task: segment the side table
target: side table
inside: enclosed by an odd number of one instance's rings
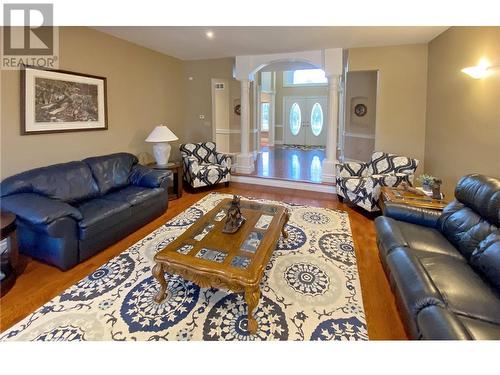
[[[1,212],[0,225],[1,223],[0,236],[0,296],[5,295],[12,287],[15,283],[19,257],[16,233],[16,215],[5,212]]]
[[[419,195],[402,189],[389,187],[382,187],[381,190],[379,202],[379,205],[383,213],[384,207],[386,202],[407,205],[415,207],[430,209],[435,210],[443,210],[448,202],[443,199],[434,199],[431,197],[424,195]]]
[[[163,170],[169,170],[173,172],[174,181],[173,192],[169,192],[169,200],[179,199],[182,195],[183,172],[182,163],[181,161],[174,161],[169,163],[166,165],[158,165],[155,163],[151,163],[147,166],[154,169]]]

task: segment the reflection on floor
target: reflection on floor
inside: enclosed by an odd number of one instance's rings
[[[255,171],[248,176],[254,176],[266,178],[282,179],[295,181],[321,183],[322,169],[322,162],[325,157],[325,150],[320,148],[318,149],[309,149],[303,150],[299,148],[292,148],[280,146],[269,147],[265,145],[260,151],[255,162]]]

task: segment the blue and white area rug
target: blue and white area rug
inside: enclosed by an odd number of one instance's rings
[[[285,205],[293,212],[288,225],[289,240],[280,240],[269,263],[261,284],[262,296],[254,313],[259,325],[256,335],[247,334],[247,308],[243,296],[223,289],[203,288],[176,275],[168,275],[168,297],[159,305],[153,299],[159,286],[151,274],[154,254],[178,236],[205,213],[230,195],[212,193],[43,306],[1,335],[0,340],[39,340],[43,341],[82,340],[343,340],[368,340],[368,335],[352,238],[347,212],[261,200],[256,201]]]

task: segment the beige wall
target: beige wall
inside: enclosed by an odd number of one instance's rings
[[[452,27],[429,43],[429,59],[426,142],[425,157],[427,172],[443,179],[443,190],[451,197],[458,179],[465,174],[480,173],[500,178],[500,117],[499,113],[500,83],[500,70],[493,71],[493,75],[481,80],[474,80],[460,71],[464,67],[476,65],[481,58],[486,58],[493,64],[500,62],[500,27]]]
[[[60,27],[60,69],[107,77],[108,103],[108,131],[79,132],[20,136],[20,71],[1,71],[1,178],[32,168],[120,151],[126,151],[138,154],[146,151],[151,152],[151,146],[143,141],[156,124],[164,123],[181,138],[183,134],[184,88],[182,79],[183,65],[181,61],[85,27]],[[175,157],[179,143],[173,143],[173,157]]]
[[[212,140],[212,117],[211,78],[227,79],[229,83],[230,121],[230,128],[234,127],[235,120],[232,114],[232,107],[231,103],[240,96],[239,89],[239,82],[233,79],[233,74],[234,58],[224,58],[222,59],[214,59],[187,61],[184,62],[185,69],[183,81],[186,87],[184,96],[185,102],[184,136],[192,142],[199,142],[208,140]],[[231,144],[234,144],[233,138],[239,138],[239,134],[235,136],[231,135]],[[200,120],[199,115],[204,115],[206,119]]]
[[[417,174],[422,173],[424,166],[425,134],[427,78],[427,44],[422,44],[385,47],[357,48],[349,49],[349,71],[370,70],[378,70],[379,74],[377,104],[375,149],[400,154],[420,159],[420,164]]]

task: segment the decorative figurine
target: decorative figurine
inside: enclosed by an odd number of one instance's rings
[[[236,233],[246,220],[241,214],[240,205],[240,197],[236,195],[233,195],[233,199],[230,206],[227,211],[227,218],[223,229],[223,233]]]
[[[443,198],[441,192],[440,193],[440,189],[442,182],[442,180],[440,179],[435,179],[433,180],[432,189],[432,198],[435,199],[440,200]]]

